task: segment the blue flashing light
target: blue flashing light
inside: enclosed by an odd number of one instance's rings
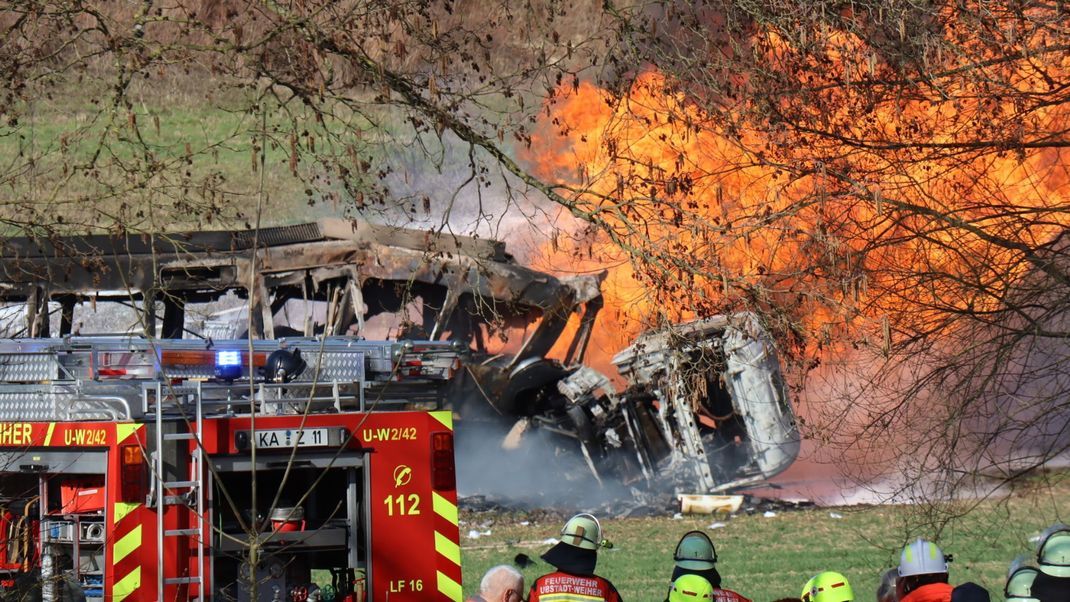
[[[241,352],[237,350],[223,350],[216,353],[215,377],[229,381],[233,381],[241,377],[243,372],[242,363]]]
[[[220,367],[241,366],[241,355],[240,351],[232,350],[227,350],[225,351],[218,351],[216,355],[216,366]]]

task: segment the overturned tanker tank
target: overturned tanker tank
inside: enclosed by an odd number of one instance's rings
[[[318,222],[258,230],[7,238],[0,242],[0,332],[11,339],[117,334],[166,339],[198,339],[210,348],[213,340],[239,338],[306,340],[326,335],[405,341],[404,348],[419,349],[421,342],[451,340],[463,359],[452,379],[433,394],[403,395],[403,387],[391,387],[397,398],[362,398],[362,402],[452,409],[458,419],[458,436],[476,425],[491,427],[496,446],[515,449],[536,435],[554,442],[554,467],[560,454],[569,457],[560,470],[582,471],[596,480],[644,489],[716,492],[756,484],[787,468],[799,452],[799,436],[772,341],[752,314],[720,316],[645,332],[612,359],[620,375],[610,378],[583,363],[602,303],[600,275],[559,278],[519,265],[500,241],[327,218]],[[369,362],[391,361],[395,372],[417,373],[428,368],[403,354],[394,358],[365,358]],[[553,347],[566,350],[560,359],[547,358]]]

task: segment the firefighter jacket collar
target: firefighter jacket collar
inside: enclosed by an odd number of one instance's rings
[[[953,588],[949,583],[934,583],[919,587],[901,599],[900,602],[950,602],[952,594]]]

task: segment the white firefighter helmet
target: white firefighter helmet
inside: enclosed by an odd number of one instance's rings
[[[1038,573],[1037,568],[1027,565],[1026,557],[1017,557],[1010,566],[1004,590],[1004,600],[1018,602],[1036,602],[1037,600],[1031,593],[1032,584]]]
[[[1040,572],[1050,576],[1064,578],[1070,577],[1070,526],[1063,524],[1055,524],[1044,531],[1041,537],[1037,553],[1037,561]]]
[[[582,513],[574,516],[567,521],[561,532],[561,541],[569,545],[583,549],[596,550],[604,544],[600,525],[596,517],[587,513]]]
[[[715,568],[717,557],[715,548],[711,540],[705,533],[696,530],[686,533],[679,542],[674,553],[674,561],[677,566],[684,569],[704,571]]]
[[[933,543],[918,537],[918,539],[903,548],[897,574],[901,577],[929,574],[939,574],[948,573],[947,560],[941,550]]]

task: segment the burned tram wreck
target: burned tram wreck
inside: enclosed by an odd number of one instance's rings
[[[323,335],[398,341],[418,349],[423,341],[451,342],[460,359],[455,374],[432,394],[406,392],[403,381],[367,403],[393,404],[421,410],[451,409],[458,420],[458,437],[471,422],[496,426],[503,446],[518,446],[535,431],[548,434],[598,479],[643,488],[715,493],[767,480],[790,465],[799,451],[799,437],[773,345],[753,315],[719,317],[647,332],[612,359],[622,378],[614,380],[584,364],[584,357],[602,301],[599,276],[557,278],[518,265],[500,242],[329,218],[315,223],[248,231],[212,231],[117,237],[103,235],[41,239],[13,238],[0,242],[0,299],[5,305],[3,336],[11,338],[74,337],[107,333],[200,341],[206,346],[223,339],[283,340],[305,348]],[[109,301],[126,308],[126,319],[101,326],[98,319]],[[419,373],[423,366],[401,362],[394,369]],[[558,360],[547,358],[554,347],[566,350]]]

